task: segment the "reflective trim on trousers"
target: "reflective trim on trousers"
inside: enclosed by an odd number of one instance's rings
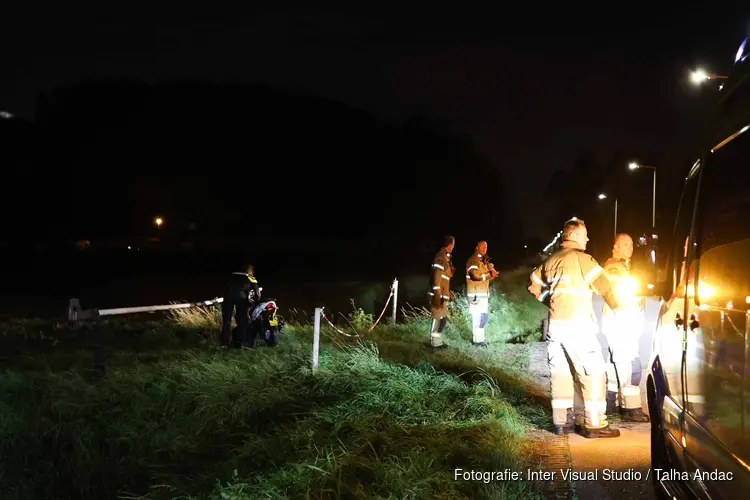
[[[573,408],[574,406],[574,400],[572,399],[552,399],[551,403],[551,407],[554,409],[563,408],[567,409],[568,408]]]
[[[630,386],[623,386],[621,389],[623,396],[640,396],[640,388],[636,386],[628,385]]]

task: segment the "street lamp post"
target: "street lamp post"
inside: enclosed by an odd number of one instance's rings
[[[653,170],[653,182],[652,205],[652,229],[655,229],[655,218],[656,196],[656,167],[646,165],[642,165],[632,161],[629,165],[629,170],[635,170],[640,168],[644,168]]]
[[[614,204],[614,236],[616,239],[617,233],[617,228],[618,206],[618,199],[619,198],[615,197]],[[598,195],[598,200],[603,200],[607,198],[607,194],[602,193]]]

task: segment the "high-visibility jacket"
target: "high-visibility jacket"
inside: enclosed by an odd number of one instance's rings
[[[482,298],[489,297],[489,285],[491,278],[490,272],[484,260],[484,256],[476,252],[469,258],[466,264],[467,295],[470,299],[474,297]]]
[[[450,280],[452,276],[451,255],[445,248],[441,248],[434,257],[431,268],[430,289],[428,293],[430,297],[430,302],[433,307],[441,307],[450,300]]]
[[[564,241],[561,248],[550,256],[546,261],[531,273],[528,291],[542,302],[548,301],[550,313],[550,322],[562,321],[587,323],[595,329],[597,322],[592,301],[593,292],[604,295],[605,300],[614,310],[618,307],[613,296],[610,283],[603,269],[594,258],[578,247],[577,243],[570,241]]]
[[[615,297],[618,304],[624,311],[635,312],[641,310],[642,300],[637,294],[637,285],[634,281],[630,285],[626,282],[631,278],[630,271],[629,261],[615,257],[609,259],[605,262],[604,269],[613,288]],[[603,310],[603,314],[608,315],[612,313],[611,309],[606,304]]]

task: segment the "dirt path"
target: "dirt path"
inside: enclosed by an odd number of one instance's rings
[[[568,436],[556,436],[544,430],[534,431],[530,437],[543,447],[541,458],[544,463],[544,470],[557,471],[556,480],[546,485],[545,494],[546,498],[570,498],[606,500],[611,499],[655,499],[648,472],[650,461],[650,424],[622,422],[613,417],[611,425],[621,430],[621,437],[612,439],[589,440],[574,433]],[[530,389],[549,398],[549,369],[547,365],[546,346],[542,342],[529,345],[529,369],[526,376]],[[570,484],[560,478],[562,470],[568,469],[578,473],[597,474],[596,479],[579,479]]]

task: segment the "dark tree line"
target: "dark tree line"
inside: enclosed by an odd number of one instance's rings
[[[393,259],[411,259],[415,265],[433,252],[440,234],[451,233],[465,241],[496,238],[496,254],[522,245],[506,241],[521,236],[518,218],[507,202],[502,175],[479,155],[469,139],[457,136],[424,119],[397,124],[384,122],[367,113],[330,100],[257,85],[173,81],[154,84],[125,80],[86,81],[40,94],[35,119],[25,134],[27,144],[17,148],[12,175],[17,201],[4,200],[9,207],[22,207],[35,224],[14,221],[13,234],[67,241],[118,237],[145,238],[154,235],[153,216],[160,213],[168,222],[159,235],[177,240],[190,238],[198,244],[218,241],[229,249],[258,248],[271,241],[285,241],[291,246],[317,240],[349,242],[347,247],[362,259],[376,247]]]

